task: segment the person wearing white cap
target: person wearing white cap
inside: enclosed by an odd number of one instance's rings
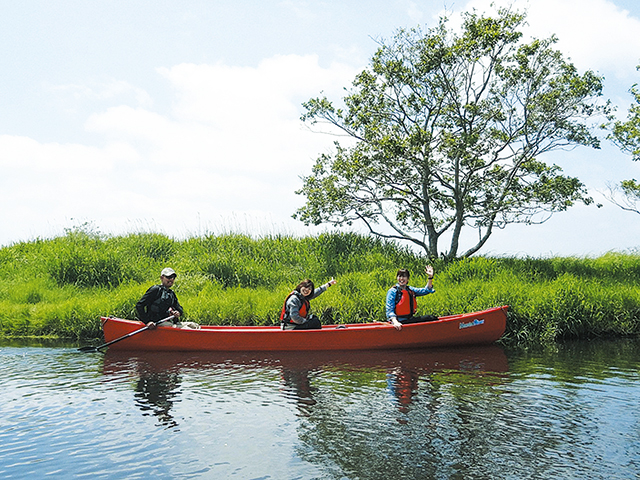
[[[177,323],[179,318],[183,313],[183,308],[179,303],[175,292],[171,289],[177,276],[175,271],[171,268],[167,267],[162,270],[161,275],[161,284],[151,286],[136,304],[136,308],[138,319],[151,327],[155,327],[155,323],[162,319],[170,316],[174,317],[173,322]]]

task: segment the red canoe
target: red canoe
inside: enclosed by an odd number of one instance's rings
[[[109,346],[113,350],[197,351],[284,351],[401,349],[448,346],[489,344],[499,339],[505,331],[507,305],[478,312],[440,317],[439,321],[405,325],[400,332],[388,323],[372,323],[323,326],[320,330],[283,331],[277,326],[203,326],[199,329],[182,329],[171,327],[160,327],[139,332]],[[102,329],[107,343],[128,335],[144,326],[141,322],[102,316]]]

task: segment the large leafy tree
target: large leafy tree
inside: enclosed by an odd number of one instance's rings
[[[588,123],[594,116],[608,113],[608,103],[599,102],[604,80],[589,70],[582,75],[554,48],[555,37],[523,43],[521,30],[526,16],[501,8],[494,17],[465,13],[460,34],[452,31],[446,18],[442,18],[437,26],[423,33],[420,29],[400,30],[390,42],[382,41],[368,68],[358,74],[340,109],[324,96],[307,101],[302,120],[312,125],[329,124],[331,132],[346,135],[346,142],[335,141],[335,151],[320,156],[298,193],[306,196],[306,204],[293,215],[307,224],[351,225],[353,221],[363,221],[371,233],[385,237],[410,241],[424,249],[428,256],[448,259],[470,256],[482,248],[494,230],[512,223],[542,223],[554,212],[563,211],[578,201],[592,203],[585,187],[577,178],[563,176],[560,167],[543,163],[539,157],[546,152],[581,145],[599,148],[599,143]],[[464,239],[473,246],[461,252],[461,233],[476,232]],[[445,252],[441,253],[440,240],[449,242]]]
[[[629,108],[626,121],[617,121],[612,124],[611,132],[608,138],[614,142],[622,151],[632,156],[632,160],[636,161],[640,160],[640,90],[637,83],[631,86],[630,92],[634,99],[634,101]],[[610,189],[609,199],[622,208],[626,210],[635,212],[640,214],[640,183],[635,179],[621,181],[620,184]],[[640,65],[636,67],[640,71]],[[623,195],[619,198],[619,193]]]

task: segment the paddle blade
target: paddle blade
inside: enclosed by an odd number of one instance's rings
[[[83,352],[99,352],[99,351],[96,347],[90,346],[84,346],[86,347],[82,347],[78,348],[78,351]]]

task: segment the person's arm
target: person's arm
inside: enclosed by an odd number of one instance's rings
[[[136,304],[135,307],[139,320],[145,323],[148,323],[148,316],[147,307],[154,301],[157,296],[157,287],[155,285],[147,289],[147,290]]]
[[[422,296],[433,293],[435,293],[435,290],[432,285],[426,284],[428,285],[422,288],[418,288],[410,286],[406,287],[411,290],[417,297]]]
[[[396,298],[396,288],[391,288],[387,293],[386,300],[385,304],[386,316],[388,320],[397,330],[401,330],[402,324],[398,320],[395,312],[396,304],[395,300]]]
[[[185,314],[182,306],[180,305],[176,295],[172,290],[173,302],[172,306],[168,309],[169,314],[174,315],[176,321],[181,315]]]
[[[412,287],[408,286],[407,288],[411,289],[415,294],[417,296],[423,296],[431,293],[435,293],[435,289],[433,288],[434,268],[430,265],[425,266],[425,272],[428,277],[428,281],[425,287],[421,288]]]
[[[313,299],[317,297],[323,293],[331,286],[335,284],[336,282],[334,278],[331,278],[331,280],[325,284],[315,289],[313,294],[310,299]]]

